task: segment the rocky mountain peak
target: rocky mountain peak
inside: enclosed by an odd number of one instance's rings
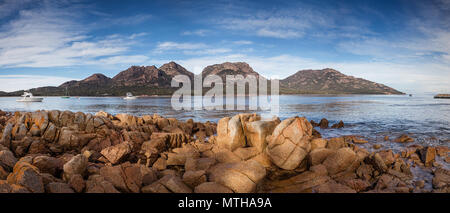
[[[121,72],[112,79],[115,85],[126,86],[136,86],[141,85],[158,86],[167,85],[170,80],[169,76],[165,73],[157,68],[158,67],[154,66],[133,66]]]
[[[280,87],[286,91],[290,91],[292,93],[313,93],[336,94],[402,94],[402,93],[390,87],[360,78],[356,78],[352,76],[348,76],[336,70],[329,68],[318,70],[302,70],[280,81]]]
[[[94,74],[87,78],[81,81],[86,82],[103,82],[111,80],[110,78],[100,73],[95,73],[97,74]]]
[[[224,62],[226,63],[212,65],[208,66],[203,70],[202,74],[203,76],[212,75],[218,75],[222,77],[226,75],[236,75],[240,74],[245,76],[250,75],[254,75],[259,76],[259,74],[252,69],[249,64],[248,64],[244,62],[237,62],[231,63],[233,62]]]
[[[159,69],[166,73],[168,75],[172,77],[176,76],[177,75],[186,75],[190,77],[192,79],[194,76],[195,75],[191,72],[190,72],[180,65],[172,61],[170,62],[165,64],[160,67]]]

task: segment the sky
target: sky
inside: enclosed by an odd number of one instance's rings
[[[226,62],[247,62],[256,71],[267,77],[284,78],[300,70],[332,68],[346,74],[385,84],[406,93],[450,93],[450,0],[415,1],[411,0],[368,1],[364,0],[346,1],[325,0],[321,1],[232,1],[218,0],[212,1],[192,0],[136,1],[42,0],[0,0],[0,91],[13,91],[43,86],[56,86],[66,81],[83,79],[95,73],[102,73],[111,77],[133,65],[145,66],[162,64],[174,61],[197,74],[206,66]]]

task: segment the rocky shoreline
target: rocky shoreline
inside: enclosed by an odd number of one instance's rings
[[[355,136],[348,136],[324,139],[313,127],[329,127],[326,119],[316,124],[298,116],[281,121],[277,118],[262,120],[257,114],[243,114],[223,118],[216,124],[211,122],[199,123],[192,120],[182,121],[157,115],[148,115],[140,117],[125,114],[111,115],[101,111],[94,115],[67,111],[47,111],[7,113],[0,111],[0,193],[211,193],[392,193],[403,193],[450,192],[449,146],[433,146],[407,145],[414,139],[405,135],[391,141],[405,144],[404,150],[398,153],[378,147],[373,153],[357,145],[363,143],[369,143]],[[414,173],[418,169],[426,174],[420,177]],[[341,128],[345,125],[340,122],[333,128]]]

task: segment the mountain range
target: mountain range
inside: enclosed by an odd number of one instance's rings
[[[155,66],[132,66],[111,78],[99,73],[94,74],[83,80],[79,81],[68,81],[57,87],[41,87],[28,90],[36,96],[62,96],[66,95],[75,96],[122,96],[131,91],[134,95],[170,95],[179,88],[171,88],[171,82],[172,78],[177,75],[187,75],[190,79],[194,79],[194,74],[175,62],[170,62],[158,68]],[[285,94],[403,94],[403,93],[387,86],[360,78],[345,75],[334,69],[327,68],[320,70],[302,70],[284,79],[280,80],[280,93]],[[238,62],[234,63],[226,62],[225,63],[212,65],[205,67],[201,74],[203,78],[208,75],[214,74],[218,75],[224,79],[226,75],[242,75],[245,77],[249,75],[260,75],[255,71],[246,62]],[[16,96],[20,95],[25,91],[18,91],[8,93],[0,92],[0,96]]]

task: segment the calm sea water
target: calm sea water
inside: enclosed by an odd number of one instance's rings
[[[409,134],[416,139],[416,143],[448,146],[450,138],[450,99],[433,99],[431,95],[412,96],[362,95],[328,96],[283,95],[279,97],[280,103],[280,108],[278,116],[282,119],[294,116],[304,116],[309,120],[318,121],[323,118],[327,118],[332,124],[341,120],[345,122],[346,127],[342,129],[328,129],[324,130],[318,129],[324,137],[330,137],[342,135],[362,135],[372,143],[382,143],[383,147],[398,148],[399,144],[383,141],[384,136],[388,135],[392,138],[404,133]],[[157,113],[166,117],[174,117],[181,120],[194,119],[194,121],[212,121],[216,122],[223,117],[245,112],[257,112],[269,116],[267,111],[240,111],[236,110],[230,111],[205,110],[187,111],[176,111],[171,108],[171,97],[160,97],[142,98],[135,100],[124,100],[119,97],[87,97],[64,99],[57,97],[46,97],[42,103],[24,103],[16,102],[17,97],[1,97],[0,102],[0,109],[4,111],[34,111],[42,109],[47,110],[68,110],[76,112],[95,113],[101,110],[112,114],[125,113],[140,115]],[[244,96],[237,99],[245,99]]]

